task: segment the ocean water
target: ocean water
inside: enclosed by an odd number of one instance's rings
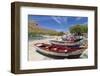
[[[46,37],[38,36],[32,36],[34,37],[29,37],[28,40],[37,40],[46,39]]]

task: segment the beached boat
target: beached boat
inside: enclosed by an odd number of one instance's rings
[[[76,42],[82,40],[84,38],[81,36],[76,36],[69,34],[71,35],[65,35],[60,38],[64,41],[71,41]]]
[[[39,43],[35,44],[35,47],[37,51],[38,52],[49,57],[58,58],[79,58],[80,56],[86,48],[84,47],[77,47],[73,48],[60,45],[58,46],[59,45],[46,44],[42,43]]]
[[[76,47],[77,46],[78,48],[81,44],[82,45],[83,40],[75,42],[73,41],[63,41],[53,40],[48,41],[52,44],[59,45],[67,46]]]

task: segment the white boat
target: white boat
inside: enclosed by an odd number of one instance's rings
[[[52,44],[58,45],[69,46],[78,46],[82,45],[83,40],[75,42],[69,41],[63,41],[53,40],[48,41]]]

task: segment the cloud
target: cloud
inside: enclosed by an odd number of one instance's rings
[[[61,24],[61,20],[59,20],[59,17],[52,17],[53,21],[54,20],[59,24]]]
[[[68,22],[68,18],[66,17],[61,17],[62,23],[64,23],[64,24]]]
[[[67,23],[68,21],[67,17],[62,17],[64,16],[60,17],[59,16],[57,17],[52,17],[52,19],[56,21],[58,24],[62,25]]]
[[[81,20],[83,18],[79,17],[76,17],[76,20]]]

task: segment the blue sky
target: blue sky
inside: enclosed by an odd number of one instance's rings
[[[68,16],[53,16],[39,15],[28,15],[28,21],[35,21],[40,27],[54,30],[61,32],[62,31],[63,32],[67,32],[70,27],[75,25],[78,24],[88,24],[88,17],[82,17]]]

